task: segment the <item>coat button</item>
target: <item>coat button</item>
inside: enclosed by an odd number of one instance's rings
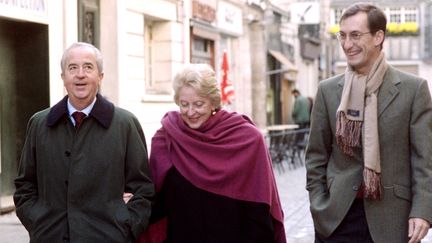
[[[358,186],[354,186],[351,188],[355,191],[358,191],[359,187],[358,189]]]
[[[71,154],[71,152],[69,151],[65,151],[64,153],[66,157],[69,157]]]
[[[67,235],[63,237],[63,241],[64,243],[68,243],[70,240],[69,236]]]

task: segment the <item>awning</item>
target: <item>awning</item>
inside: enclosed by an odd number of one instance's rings
[[[284,68],[288,70],[289,71],[297,71],[297,70],[293,63],[280,52],[279,51],[269,50],[270,54],[284,66]]]
[[[286,79],[291,80],[295,80],[295,75],[298,71],[294,64],[280,52],[278,51],[273,50],[269,49],[269,53],[278,61],[282,64],[282,68],[277,70],[266,71],[267,75],[270,75],[284,73],[287,75],[284,75]]]
[[[215,41],[219,39],[220,38],[219,31],[218,29],[211,25],[204,22],[205,21],[200,21],[191,19],[190,24],[192,28],[192,34],[200,37],[206,39],[214,40]]]

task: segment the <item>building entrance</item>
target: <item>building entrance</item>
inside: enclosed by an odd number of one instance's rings
[[[28,22],[16,21],[4,18],[0,18],[0,200],[0,209],[4,211],[9,209],[13,206],[11,197],[15,189],[13,181],[17,174],[18,167],[21,149],[24,143],[27,122],[31,115],[37,111],[49,106],[49,67],[48,26],[46,25]]]

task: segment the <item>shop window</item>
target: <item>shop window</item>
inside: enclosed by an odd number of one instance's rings
[[[192,45],[192,49],[191,62],[194,63],[206,63],[214,67],[214,42],[211,40],[202,38],[197,36],[193,36]]]

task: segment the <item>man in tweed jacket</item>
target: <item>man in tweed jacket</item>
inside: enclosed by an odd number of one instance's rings
[[[316,233],[315,242],[359,242],[394,243],[419,242],[426,234],[432,221],[432,110],[431,98],[426,80],[397,70],[385,62],[382,46],[385,37],[386,19],[384,13],[372,4],[356,3],[346,9],[341,18],[338,38],[347,59],[348,68],[345,73],[321,82],[318,89],[312,114],[311,134],[306,154],[307,184],[310,200],[310,206]]]

